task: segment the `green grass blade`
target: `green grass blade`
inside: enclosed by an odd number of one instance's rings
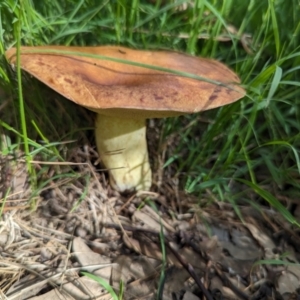
[[[300,225],[292,215],[276,198],[269,192],[259,187],[258,185],[251,182],[247,180],[246,180],[238,178],[234,179],[250,187],[258,195],[264,199],[273,207],[282,214],[283,217],[292,224],[296,225],[296,226],[300,227]]]
[[[81,272],[83,275],[95,281],[100,284],[100,285],[104,287],[104,289],[108,291],[111,296],[112,296],[113,300],[119,300],[118,296],[117,295],[110,284],[105,280],[95,275],[85,272]]]

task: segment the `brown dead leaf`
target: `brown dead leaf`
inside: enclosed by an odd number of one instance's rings
[[[132,217],[133,221],[137,222],[138,224],[142,224],[143,228],[148,228],[154,230],[158,232],[160,231],[162,226],[164,233],[167,230],[171,232],[174,232],[175,230],[168,222],[159,216],[150,206],[146,205],[141,209],[135,211]]]
[[[111,271],[112,267],[111,260],[107,257],[94,252],[90,249],[80,237],[75,237],[72,244],[73,253],[82,267],[82,269],[91,272],[97,276],[109,281],[111,276]]]

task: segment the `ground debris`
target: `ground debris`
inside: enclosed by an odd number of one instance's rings
[[[243,222],[237,217],[229,204],[216,203],[200,210],[193,198],[187,195],[185,200],[183,191],[179,193],[183,204],[176,211],[176,200],[170,198],[172,194],[153,193],[149,192],[126,196],[122,196],[110,189],[103,174],[95,172],[95,168],[89,159],[84,160],[84,153],[90,151],[86,150],[80,152],[81,159],[74,164],[50,166],[43,176],[48,178],[48,184],[35,194],[35,208],[31,210],[28,201],[32,192],[28,180],[28,175],[22,158],[7,162],[2,156],[1,184],[3,210],[0,223],[0,277],[1,299],[113,299],[107,290],[91,279],[83,276],[82,272],[87,272],[106,280],[118,295],[121,282],[124,286],[124,299],[183,299],[188,300],[211,299],[296,299],[300,298],[299,233],[279,215],[272,211],[266,210],[261,214],[251,207],[241,207]],[[62,176],[52,180],[54,168],[58,174],[73,174],[74,176]],[[12,169],[10,180],[5,179],[6,168]]]

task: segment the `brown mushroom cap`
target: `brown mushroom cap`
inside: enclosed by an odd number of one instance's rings
[[[83,47],[47,46],[43,47],[21,47],[21,67],[29,73],[65,97],[96,112],[107,115],[123,117],[127,115],[131,117],[135,116],[149,118],[169,117],[189,113],[193,113],[218,107],[234,102],[245,95],[245,91],[238,85],[240,81],[237,75],[223,64],[211,59],[195,57],[176,52],[158,51],[140,51],[117,46]],[[202,77],[203,81],[149,68],[103,59],[85,56],[86,55],[97,55],[175,70],[196,75]],[[11,48],[6,52],[6,56],[11,63],[16,64],[16,48]],[[218,84],[205,81],[205,79],[222,83]],[[65,53],[63,52],[76,52],[76,54]]]

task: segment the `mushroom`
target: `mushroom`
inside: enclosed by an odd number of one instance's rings
[[[211,59],[196,57],[176,52],[162,51],[140,51],[117,46],[83,47],[47,46],[43,47],[20,47],[20,64],[23,69],[68,99],[97,113],[95,126],[97,147],[103,165],[108,169],[111,187],[120,192],[138,190],[149,190],[151,185],[151,169],[149,163],[146,139],[146,119],[170,117],[199,112],[232,103],[245,95],[245,90],[238,85],[240,81],[237,75],[222,63]],[[16,64],[16,48],[11,48],[6,53],[6,57],[12,64]]]

